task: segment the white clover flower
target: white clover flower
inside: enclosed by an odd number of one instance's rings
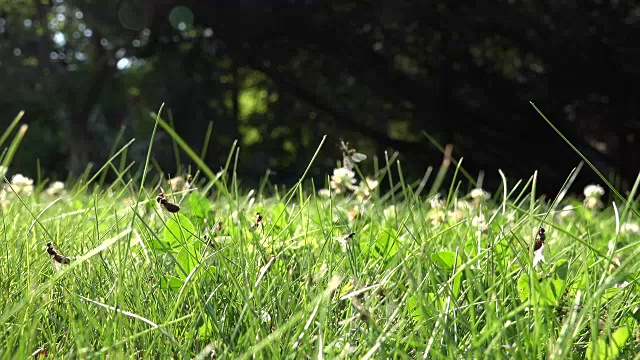
[[[621,225],[620,230],[621,233],[633,234],[637,234],[640,233],[640,225],[637,223],[625,223]]]
[[[45,191],[47,195],[56,197],[61,195],[63,192],[65,188],[64,183],[59,181],[56,181],[51,184]]]
[[[603,194],[604,196],[604,190],[600,185],[596,185],[592,184],[593,185],[589,185],[584,188],[584,194],[586,198],[595,198],[599,199]]]
[[[464,213],[461,210],[457,209],[459,210],[454,210],[448,211],[447,216],[450,219],[456,222],[461,221],[465,217]]]
[[[566,218],[574,215],[574,207],[571,205],[565,205],[561,210],[558,215],[562,218]]]
[[[585,207],[589,209],[594,209],[602,207],[603,205],[599,198],[593,197],[588,197],[586,198],[585,199]]]
[[[337,168],[333,170],[333,174],[331,177],[330,186],[338,193],[343,193],[349,190],[352,190],[354,186],[353,185],[356,181],[355,177],[355,173],[351,170],[343,168]]]
[[[262,309],[261,312],[261,320],[263,323],[267,323],[271,321],[271,317],[269,313],[266,310]]]
[[[442,199],[440,194],[439,193],[429,199],[430,208],[440,210],[438,209],[443,209],[445,205],[445,201]]]
[[[355,192],[358,198],[358,199],[362,200],[367,199],[371,197],[371,191],[373,191],[379,184],[380,183],[376,180],[368,177],[364,179],[366,180],[360,182],[359,186],[355,188]]]
[[[593,209],[591,210],[602,208],[603,204],[599,197],[586,197],[584,201],[584,204],[587,209]]]
[[[396,212],[397,210],[395,205],[390,205],[390,206],[384,209],[383,213],[386,219],[392,218],[396,216]]]
[[[15,174],[12,178],[11,182],[11,186],[15,192],[21,195],[30,195],[33,191],[34,187],[33,186],[33,180],[24,176],[20,174]]]
[[[475,216],[471,219],[471,223],[472,227],[482,229],[480,230],[484,230],[489,226],[487,225],[485,220],[484,215],[480,214],[481,215]]]
[[[11,184],[14,186],[24,186],[33,185],[33,180],[24,176],[21,174],[16,174],[12,177]]]
[[[364,208],[358,205],[356,205],[351,209],[350,209],[347,214],[348,220],[351,224],[353,222],[360,217],[364,215]]]
[[[594,209],[602,207],[603,205],[600,199],[603,194],[604,196],[604,189],[599,185],[589,185],[585,187],[584,192],[585,198],[584,202],[586,208],[590,209]]]
[[[458,211],[465,212],[463,211],[468,211],[471,209],[471,205],[467,202],[466,201],[458,200],[455,205],[455,209]]]
[[[428,212],[427,216],[427,220],[429,221],[432,226],[438,226],[444,223],[446,219],[446,215],[444,211],[440,210],[433,210]]]
[[[328,189],[323,189],[325,188],[318,190],[318,194],[319,196],[328,198],[331,197],[331,191]]]
[[[472,198],[474,203],[481,203],[486,201],[490,198],[490,194],[486,191],[480,188],[474,188],[470,193],[471,198]]]
[[[176,177],[169,179],[168,182],[170,184],[172,191],[177,192],[183,191],[189,189],[190,185],[189,181],[185,180],[185,178],[181,176],[176,176]]]

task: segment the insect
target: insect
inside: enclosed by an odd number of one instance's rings
[[[168,211],[172,213],[176,213],[180,210],[180,206],[167,200],[166,195],[161,187],[160,188],[160,194],[157,196],[156,201],[160,204]]]
[[[537,234],[536,240],[534,246],[534,251],[535,251],[539,250],[544,244],[545,239],[546,241],[545,229],[542,227],[540,227],[538,231],[538,236]]]
[[[218,240],[226,238],[227,237],[222,237],[218,236],[212,240],[210,235],[209,234],[205,234],[203,238],[204,238],[204,242],[208,244],[211,247],[215,248],[215,241],[213,240]],[[212,228],[211,227],[210,233],[214,234],[218,233],[222,230],[222,226],[221,222],[216,222]]]
[[[60,264],[70,264],[70,258],[62,255],[57,252],[53,247],[51,243],[47,243],[47,253],[51,256],[54,261]]]
[[[262,216],[258,211],[255,215],[254,223],[252,226],[252,228],[256,228],[263,224],[262,223],[263,218]]]
[[[352,232],[342,237],[338,240],[342,248],[343,252],[346,252],[347,248],[348,242],[353,239],[356,234],[355,232]]]
[[[354,163],[357,163],[366,160],[367,156],[364,154],[357,152],[357,150],[349,147],[349,143],[342,140],[340,140],[340,144],[339,146],[343,156],[343,167],[350,170],[354,169]]]
[[[351,297],[351,302],[355,309],[356,309],[360,316],[359,316],[362,321],[368,321],[370,317],[370,313],[368,309],[356,298],[358,297]]]

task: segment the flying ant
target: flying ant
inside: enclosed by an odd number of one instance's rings
[[[354,163],[358,163],[362,161],[366,160],[367,156],[364,154],[357,152],[357,150],[349,147],[349,143],[342,140],[340,140],[340,144],[339,146],[343,156],[343,167],[350,170],[354,169]]]
[[[368,321],[370,317],[370,313],[368,309],[356,298],[358,297],[353,297],[352,296],[351,301],[352,304],[359,314],[360,319],[363,321]]]
[[[262,225],[263,216],[262,218],[262,216],[258,211],[255,215],[254,224],[250,227],[255,228],[256,228]]]
[[[545,229],[541,226],[538,231],[538,236],[537,234],[536,240],[534,246],[534,251],[536,251],[540,249],[544,244],[545,239],[546,241]]]
[[[53,260],[60,264],[70,264],[70,258],[62,255],[57,252],[53,247],[51,243],[47,243],[47,253],[51,256]]]
[[[352,232],[342,237],[338,240],[340,243],[344,253],[345,251],[346,253],[348,242],[353,239],[356,234],[355,232]]]
[[[168,201],[166,195],[161,187],[160,188],[160,194],[157,196],[156,201],[160,204],[168,211],[172,213],[176,213],[180,210],[180,206],[174,203]]]

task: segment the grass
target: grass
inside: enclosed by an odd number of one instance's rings
[[[156,202],[159,175],[146,163],[138,174],[124,165],[125,145],[91,178],[83,177],[56,195],[36,186],[30,194],[20,182],[5,186],[2,208],[2,251],[0,255],[0,352],[3,358],[108,358],[263,358],[532,359],[597,359],[632,358],[639,351],[638,245],[635,191],[620,203],[598,209],[598,195],[583,200],[564,196],[578,172],[570,174],[558,197],[551,201],[536,197],[536,177],[500,189],[491,197],[477,190],[470,194],[456,177],[450,184],[443,184],[441,172],[414,185],[405,181],[399,164],[389,158],[371,177],[388,184],[392,191],[380,195],[375,181],[352,185],[333,177],[335,188],[327,197],[302,176],[299,183],[286,192],[265,182],[258,191],[242,191],[232,169],[237,152],[231,151],[225,169],[217,174],[194,159],[201,172],[190,185],[162,185],[170,201],[181,205],[178,213],[169,213]],[[71,257],[69,265],[55,263],[45,250],[49,241],[61,255]],[[198,158],[158,115],[156,123],[169,132],[182,150]],[[541,226],[547,230],[541,254],[532,249]],[[96,186],[106,170],[119,175],[112,185]],[[462,172],[461,161],[453,161],[456,175]],[[452,159],[445,157],[442,168],[451,166]],[[424,188],[431,188],[428,195],[416,195]],[[8,154],[16,153],[17,139]]]

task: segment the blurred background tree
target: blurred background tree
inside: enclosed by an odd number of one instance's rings
[[[121,128],[125,137],[138,139],[129,154],[132,160],[143,161],[154,121],[148,116],[164,102],[179,134],[197,151],[203,148],[207,126],[213,121],[213,135],[204,159],[215,169],[223,165],[233,141],[238,138],[241,149],[239,178],[254,182],[270,168],[276,182],[293,183],[306,166],[324,133],[330,139],[313,171],[318,179],[331,171],[340,152],[335,145],[341,136],[366,154],[384,159],[384,150],[398,150],[407,176],[418,179],[428,166],[438,166],[443,156],[426,138],[425,132],[443,144],[453,144],[455,157],[465,156],[464,165],[472,174],[485,170],[489,188],[500,180],[494,173],[499,168],[514,179],[528,177],[537,168],[542,191],[556,191],[579,159],[527,103],[534,101],[577,147],[605,173],[627,187],[638,172],[640,45],[640,1],[414,1],[223,0],[215,1],[141,0],[17,0],[0,3],[0,120],[6,124],[22,109],[30,128],[11,170],[35,175],[37,158],[45,175],[59,178],[82,172],[88,163],[105,161]],[[171,138],[161,133],[156,140],[154,158],[166,173],[177,173]],[[595,180],[588,170],[579,177],[584,183]]]

